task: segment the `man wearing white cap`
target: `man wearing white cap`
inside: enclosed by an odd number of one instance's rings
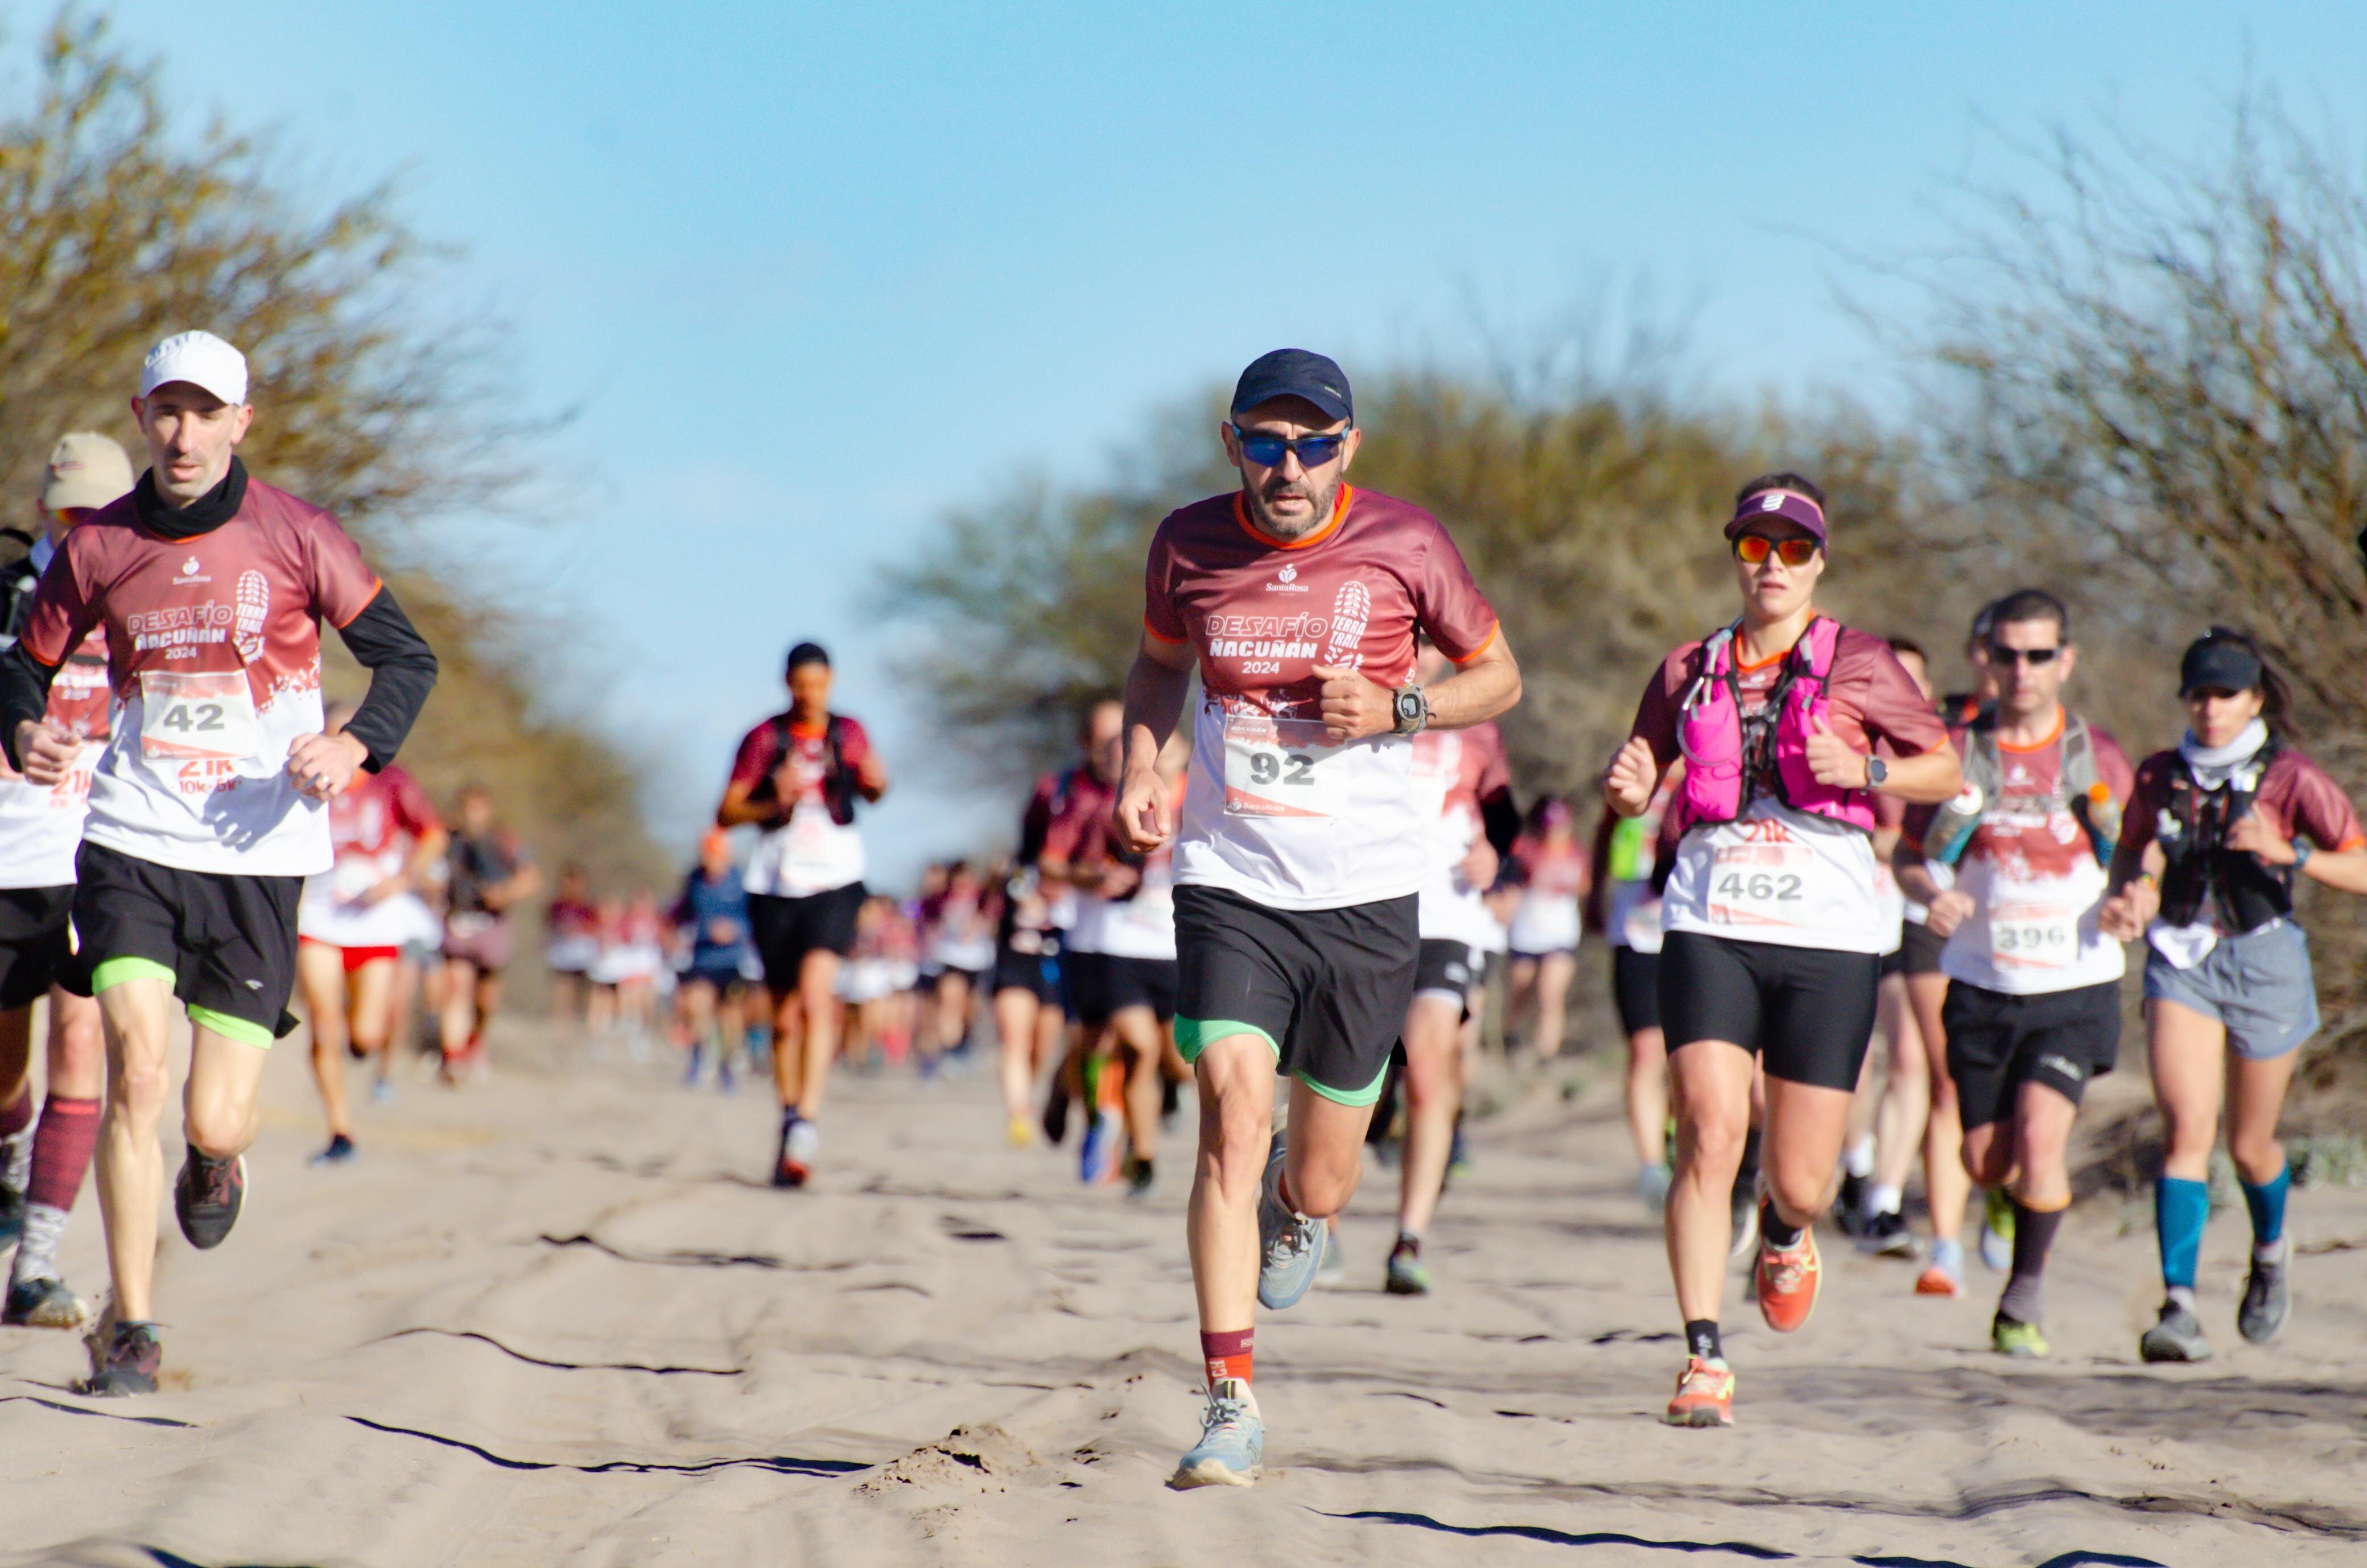
[[[393,757],[435,682],[436,659],[331,515],[248,476],[235,451],[253,422],[244,356],[216,336],[191,332],[165,339],[146,357],[132,406],[152,460],[132,491],[71,532],[42,577],[17,642],[0,656],[0,744],[30,783],[56,786],[73,771],[79,741],[43,716],[48,692],[69,651],[94,629],[105,630],[116,721],[94,772],[73,916],[80,947],[70,981],[98,998],[110,1080],[96,1162],[115,1293],[91,1393],[153,1393],[161,1359],[152,1291],[170,1003],[184,1002],[195,1033],[183,1120],[188,1153],[173,1190],[177,1220],[192,1246],[210,1249],[226,1238],[242,1206],[265,1050],[290,1028],[298,897],[304,879],[333,865],[326,805],[363,767],[376,772]],[[365,702],[337,735],[324,734],[318,630],[325,618],[372,677]]]
[[[82,755],[62,784],[45,788],[0,765],[0,1247],[17,1244],[0,1325],[67,1328],[79,1327],[87,1311],[60,1277],[55,1254],[90,1163],[99,1122],[105,1067],[97,1005],[57,985],[73,955],[70,919],[90,777],[109,729],[105,634],[95,630],[67,660],[49,690],[46,722],[80,738]],[[121,447],[107,435],[85,432],[64,435],[52,450],[36,514],[41,525],[20,573],[0,585],[6,639],[14,641],[39,578],[70,530],[132,488],[131,468]],[[46,993],[49,1006],[46,1096],[36,1124],[30,1072],[32,1005]]]

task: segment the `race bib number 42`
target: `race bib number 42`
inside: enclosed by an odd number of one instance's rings
[[[1337,769],[1328,765],[1340,750],[1329,741],[1320,720],[1280,719],[1254,712],[1229,712],[1224,716],[1225,808],[1228,815],[1327,818],[1340,815],[1343,794]]]
[[[150,759],[234,762],[259,757],[262,750],[261,728],[244,671],[189,672],[151,671],[142,673],[142,714],[140,742],[142,754]]]

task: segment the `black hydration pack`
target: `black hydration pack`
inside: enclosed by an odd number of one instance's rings
[[[2161,883],[2161,919],[2172,926],[2191,925],[2208,909],[2223,931],[2239,935],[2290,915],[2293,906],[2293,868],[2271,866],[2254,854],[2224,847],[2228,828],[2251,809],[2259,785],[2282,748],[2272,735],[2247,764],[2216,790],[2203,787],[2182,754],[2175,759],[2169,800],[2157,822],[2157,838],[2167,862]]]

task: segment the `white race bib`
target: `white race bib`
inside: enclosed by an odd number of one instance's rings
[[[1807,882],[1818,871],[1818,859],[1812,847],[1801,842],[1757,841],[1720,846],[1715,853],[1706,913],[1712,924],[1738,928],[1808,928],[1816,920]]]
[[[2041,972],[2068,969],[2079,954],[2079,909],[2067,902],[1994,903],[1988,919],[1992,963],[2001,972],[2017,970]]]
[[[1346,802],[1344,782],[1326,765],[1340,755],[1340,748],[1330,741],[1320,720],[1280,719],[1255,711],[1239,710],[1225,714],[1225,812],[1231,816],[1330,818],[1340,815]]]
[[[263,745],[262,730],[246,675],[243,671],[213,672],[151,671],[141,674],[142,706],[140,740],[142,755],[150,759],[234,762],[260,758]]]

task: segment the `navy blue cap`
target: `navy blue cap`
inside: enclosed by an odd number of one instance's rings
[[[2259,689],[2262,683],[2262,665],[2257,655],[2238,642],[2214,635],[2198,639],[2188,648],[2181,661],[2180,695],[2202,690],[2241,692]]]
[[[1353,421],[1353,407],[1348,379],[1336,362],[1324,355],[1299,349],[1279,349],[1262,355],[1246,368],[1240,378],[1229,409],[1235,416],[1269,400],[1283,397],[1297,397],[1311,404],[1335,421]]]

